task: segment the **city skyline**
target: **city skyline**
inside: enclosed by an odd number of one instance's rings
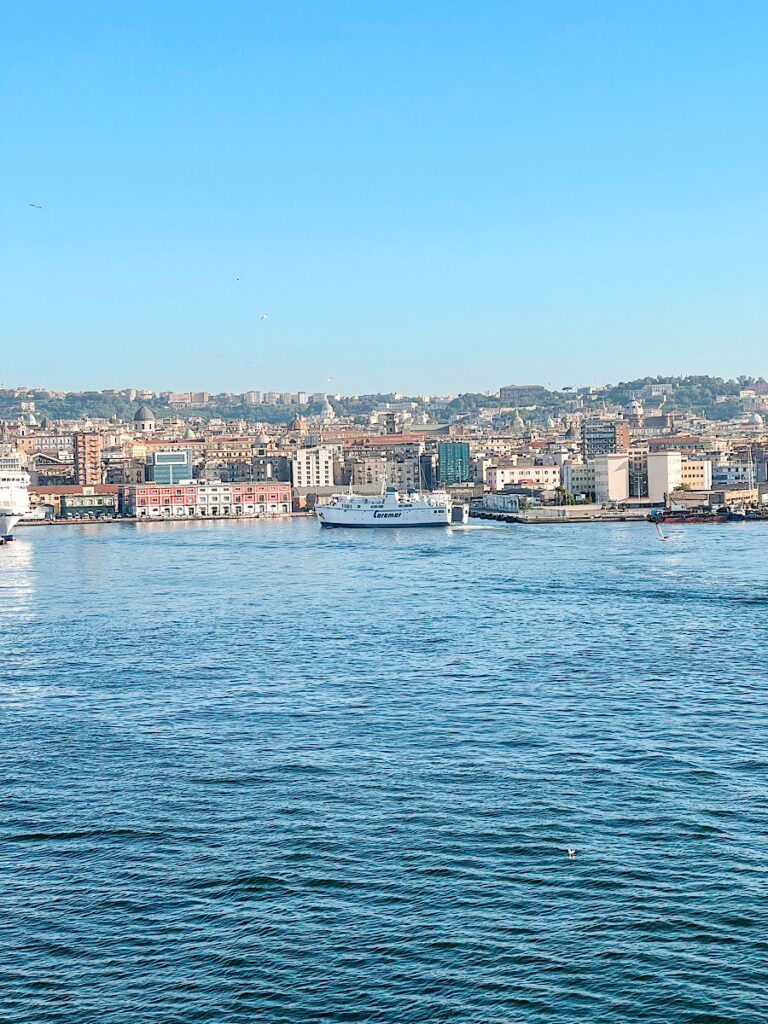
[[[319,391],[327,377],[345,394],[410,386],[416,391],[486,390],[496,379],[575,380],[639,375],[650,362],[662,374],[690,370],[733,376],[746,363],[768,373],[765,226],[764,47],[768,10],[757,2],[740,4],[738,18],[715,3],[642,6],[489,4],[450,12],[438,3],[390,5],[373,20],[365,5],[329,12],[308,3],[221,11],[209,5],[135,5],[108,14],[87,3],[65,8],[49,3],[8,12],[5,31],[13,43],[3,71],[9,103],[1,168],[5,235],[2,381],[21,382],[45,370],[53,387],[104,388],[116,378],[142,380],[152,389],[230,389],[241,378],[278,385],[300,365],[303,387]]]
[[[409,390],[402,387],[364,391],[343,391],[326,380],[324,387],[313,390],[295,386],[295,382],[287,386],[242,386],[238,389],[226,388],[216,391],[211,386],[198,389],[152,388],[135,382],[129,385],[113,383],[103,388],[61,388],[27,382],[14,384],[0,383],[0,393],[25,392],[37,392],[51,395],[118,394],[135,393],[133,400],[140,401],[144,398],[180,399],[191,395],[188,405],[203,404],[210,398],[222,396],[241,397],[251,396],[252,404],[261,404],[269,399],[272,404],[279,404],[278,399],[283,396],[291,396],[290,404],[303,405],[323,397],[338,395],[344,398],[398,396],[410,399],[452,397],[471,395],[497,397],[508,387],[537,390],[555,395],[615,389],[634,385],[641,386],[640,381],[651,382],[661,381],[682,382],[700,380],[715,381],[722,380],[724,384],[748,387],[750,382],[765,382],[766,375],[744,372],[740,373],[729,376],[710,373],[659,374],[646,372],[633,377],[627,375],[616,379],[555,385],[549,382],[522,380],[500,384],[498,380],[491,386],[476,391],[464,388],[443,393],[435,389]],[[194,395],[207,397],[196,403]]]

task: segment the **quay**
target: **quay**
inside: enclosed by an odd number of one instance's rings
[[[23,520],[16,524],[16,529],[23,527],[46,527],[84,525],[94,525],[101,526],[113,524],[155,524],[168,523],[179,524],[195,522],[225,521],[232,522],[312,517],[314,512],[300,511],[276,513],[264,513],[256,515],[211,515],[167,516],[101,516],[93,518],[80,517],[33,519]]]
[[[605,509],[599,506],[584,506],[539,507],[517,512],[483,508],[479,506],[470,509],[470,518],[488,520],[504,523],[523,525],[632,522],[639,523],[653,522],[679,524],[729,523],[738,522],[768,522],[768,511],[756,510],[743,514],[724,512],[656,510],[652,513],[645,509]]]
[[[596,505],[583,506],[566,506],[538,507],[518,512],[486,509],[481,507],[470,508],[470,518],[474,518],[523,525],[602,522],[648,522],[647,510],[623,510],[605,509]]]

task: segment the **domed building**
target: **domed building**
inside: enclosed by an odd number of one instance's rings
[[[301,417],[297,416],[288,424],[287,430],[289,433],[308,434],[308,429],[305,423]]]
[[[326,397],[323,403],[320,412],[319,418],[321,424],[327,424],[333,421],[336,417],[335,410]]]
[[[631,401],[625,408],[625,414],[631,427],[636,428],[641,428],[644,426],[645,412],[642,403],[637,399],[633,397]]]
[[[153,413],[146,405],[142,405],[137,411],[133,417],[134,429],[139,432],[144,433],[154,433],[156,426],[155,418]]]
[[[191,428],[187,428],[184,435],[184,440],[196,440],[196,436],[194,432]]]

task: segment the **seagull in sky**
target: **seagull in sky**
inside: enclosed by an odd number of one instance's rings
[[[261,320],[268,318],[269,314],[265,313],[258,318]]]
[[[38,204],[30,203],[29,206],[36,209],[41,210],[45,208],[43,206]]]
[[[331,382],[333,378],[331,377],[326,377],[324,381],[329,383]]]

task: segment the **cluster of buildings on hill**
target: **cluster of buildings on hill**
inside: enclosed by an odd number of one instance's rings
[[[373,494],[384,485],[403,490],[449,489],[462,498],[508,495],[534,506],[586,502],[618,506],[758,504],[768,496],[768,435],[760,411],[746,411],[731,420],[713,421],[668,409],[654,386],[620,406],[596,405],[570,394],[560,408],[540,408],[541,387],[511,385],[501,388],[494,408],[447,416],[443,422],[426,412],[420,418],[401,395],[372,409],[364,422],[339,414],[324,394],[315,414],[273,426],[257,419],[184,419],[185,399],[202,399],[206,394],[175,395],[159,410],[142,401],[128,419],[38,420],[31,409],[0,421],[0,444],[19,451],[31,478],[31,499],[49,515],[74,518],[126,515],[144,517],[279,515],[311,507],[315,500],[346,487]],[[758,406],[768,399],[768,387],[755,386],[743,401]]]

